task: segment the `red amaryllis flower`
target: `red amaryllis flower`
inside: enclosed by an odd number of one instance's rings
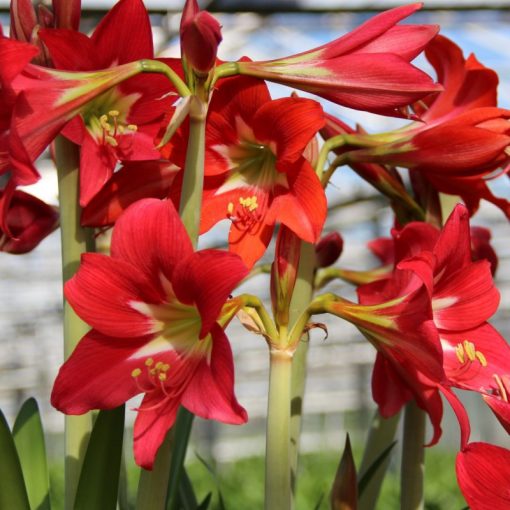
[[[471,510],[507,510],[510,506],[510,450],[483,442],[474,442],[469,444],[457,455],[456,464],[457,479],[461,490]]]
[[[457,45],[439,35],[428,47],[426,54],[437,72],[440,83],[444,85],[444,92],[427,98],[415,105],[423,123],[414,123],[395,132],[369,136],[371,147],[348,152],[348,161],[352,163],[380,163],[408,168],[421,173],[438,191],[461,196],[473,214],[483,198],[500,207],[506,215],[510,216],[510,202],[494,196],[487,186],[485,179],[491,177],[494,171],[507,165],[510,160],[508,149],[510,145],[510,110],[497,108],[496,91],[498,80],[496,73],[480,64],[472,54],[466,61]]]
[[[458,417],[461,428],[463,445],[468,441],[469,425],[464,409],[449,388],[453,386],[479,390],[485,385],[495,386],[494,373],[505,372],[507,362],[498,361],[498,354],[506,343],[486,322],[498,307],[499,294],[493,283],[488,261],[472,262],[469,232],[468,212],[465,207],[458,205],[441,231],[425,223],[411,223],[399,232],[394,232],[394,253],[396,269],[384,279],[362,286],[358,290],[360,304],[350,319],[347,315],[348,307],[339,303],[337,313],[355,323],[375,345],[379,352],[373,375],[373,394],[383,416],[395,414],[412,396],[429,414],[435,429],[434,441],[439,438],[442,408],[439,396],[440,390],[447,397]],[[416,310],[422,308],[420,321],[414,318],[414,325],[407,330],[399,325],[408,313],[406,307],[408,303],[418,303]],[[419,339],[421,324],[427,324],[434,330],[437,341],[425,338]],[[431,372],[432,361],[442,364],[443,372],[439,378]],[[412,288],[417,285],[422,294],[426,288],[427,299],[416,301],[419,294]],[[425,362],[425,348],[432,354],[431,345],[437,352]],[[373,313],[371,306],[384,320],[368,319]],[[404,363],[396,357],[397,349],[405,352]],[[403,310],[393,311],[396,303]],[[386,242],[382,251],[389,252]],[[411,377],[410,366],[416,371]]]
[[[267,87],[263,82],[243,77],[226,80],[215,93],[211,102],[207,124],[204,198],[202,214],[201,232],[205,232],[218,222],[228,218],[232,223],[229,238],[230,249],[241,256],[249,267],[261,257],[270,241],[277,220],[285,225],[299,237],[308,242],[318,241],[326,215],[326,198],[319,180],[310,164],[302,155],[309,142],[324,123],[322,107],[315,101],[295,97],[271,100]]]
[[[222,39],[220,24],[212,15],[205,11],[200,11],[196,0],[187,0],[183,10],[180,27],[181,52],[183,58],[189,66],[196,71],[206,74],[212,69],[215,63],[218,46]]]
[[[20,190],[16,190],[9,201],[9,205],[5,215],[5,222],[9,231],[2,233],[0,240],[0,251],[16,254],[27,253],[36,247],[43,239],[57,228],[58,224],[58,213],[55,207],[49,205],[37,198]],[[0,192],[1,201],[4,192]]]
[[[327,44],[300,54],[269,61],[259,62],[242,61],[235,64],[238,72],[287,85],[316,94],[339,104],[357,109],[392,115],[402,115],[400,107],[407,105],[432,92],[438,92],[442,88],[434,84],[430,77],[408,63],[417,56],[438,31],[438,27],[429,25],[397,25],[421,7],[421,2],[386,11],[374,17],[355,30]]]
[[[237,255],[215,250],[193,252],[191,243],[171,202],[148,199],[136,202],[119,220],[114,229],[111,246],[111,257],[97,254],[86,254],[76,275],[66,284],[65,295],[80,317],[93,327],[60,370],[53,389],[52,404],[67,414],[80,414],[92,409],[111,409],[140,393],[144,395],[134,427],[134,449],[136,462],[147,469],[151,468],[157,451],[167,431],[173,425],[179,404],[201,417],[237,424],[246,422],[246,412],[237,402],[233,390],[234,376],[231,350],[223,329],[219,324],[221,309],[235,285],[248,273]]]
[[[172,100],[168,95],[171,90],[168,80],[162,76],[152,74],[126,80],[94,98],[80,109],[79,116],[64,129],[63,134],[80,146],[80,202],[82,206],[86,205],[113,173],[117,161],[125,161],[158,159],[159,153],[155,148],[153,140],[160,123]],[[42,30],[39,35],[48,49],[56,68],[71,71],[94,71],[154,57],[151,26],[148,14],[141,0],[120,0],[101,21],[90,37],[72,30]],[[132,34],[128,39],[123,36],[127,33]]]

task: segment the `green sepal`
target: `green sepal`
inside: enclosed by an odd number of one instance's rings
[[[46,450],[44,434],[38,405],[34,398],[29,398],[22,406],[16,418],[13,428],[12,434],[19,458],[27,493],[31,508],[35,510],[50,510],[51,506],[50,499],[50,489]]]
[[[30,505],[23,477],[21,465],[12,435],[5,418],[0,410],[0,478],[1,482],[0,499],[0,510],[30,510]]]
[[[124,405],[112,410],[102,410],[98,415],[91,434],[80,477],[73,510],[89,510],[93,509],[110,510],[116,510],[123,443],[124,423]]]

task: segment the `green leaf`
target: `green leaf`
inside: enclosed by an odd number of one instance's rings
[[[115,409],[100,411],[91,434],[81,473],[76,495],[74,510],[89,510],[93,509],[110,510],[116,510],[124,430],[124,405]]]
[[[397,441],[394,441],[384,450],[381,453],[374,461],[360,479],[358,483],[358,491],[359,495],[363,494],[364,490],[370,482],[372,478],[376,473],[379,468],[385,461],[391,452],[395,445],[396,445]]]
[[[30,506],[33,510],[50,510],[49,477],[44,434],[38,406],[35,398],[29,398],[22,406],[15,421],[12,433],[19,458],[24,478]]]
[[[196,510],[198,505],[195,493],[190,479],[185,468],[183,466],[180,480],[179,491],[180,503],[183,509],[184,510]]]
[[[201,456],[196,451],[195,454],[199,460],[209,472],[212,476],[215,484],[218,491],[218,499],[219,497],[218,506],[218,510],[226,510],[226,505],[222,493],[220,489],[220,483],[215,469]]]
[[[321,505],[324,499],[324,493],[322,493],[319,499],[314,507],[314,510],[320,510]]]
[[[0,410],[0,478],[1,482],[0,499],[0,510],[30,510],[30,505],[24,481],[20,462],[12,435],[5,418]]]
[[[356,469],[352,453],[349,436],[347,433],[344,450],[335,477],[331,493],[331,510],[356,510],[357,506],[357,488]]]
[[[212,499],[212,492],[209,492],[202,502],[200,504],[196,509],[197,510],[207,510]]]

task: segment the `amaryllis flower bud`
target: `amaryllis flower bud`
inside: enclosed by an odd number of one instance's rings
[[[195,71],[206,74],[212,69],[215,63],[218,46],[222,39],[221,30],[221,25],[212,15],[205,11],[200,11],[196,0],[187,0],[182,15],[180,30],[181,48],[182,56]]]
[[[27,253],[33,249],[47,236],[57,228],[58,224],[58,214],[56,209],[37,198],[20,190],[16,190],[9,204],[9,208],[6,213],[5,221],[9,230],[9,234],[3,233],[0,239],[0,251],[16,254]]]
[[[343,250],[343,239],[338,232],[331,232],[321,238],[319,242],[315,245],[316,261],[317,266],[323,268],[328,267],[335,263],[340,256]]]
[[[278,234],[276,245],[275,259],[272,265],[271,272],[271,297],[274,315],[278,325],[287,325],[289,322],[289,309],[296,281],[300,257],[301,243],[301,239],[283,224]]]

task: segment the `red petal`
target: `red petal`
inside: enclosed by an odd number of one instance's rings
[[[510,404],[498,397],[490,395],[483,395],[483,399],[492,411],[502,426],[509,435],[510,433]]]
[[[135,421],[133,433],[134,445],[134,454],[136,463],[145,469],[151,470],[158,450],[162,443],[168,431],[175,422],[176,415],[180,402],[180,395],[166,402],[155,409],[150,409],[163,403],[164,394],[155,392],[151,394],[146,394],[141,405],[138,410],[138,415]]]
[[[140,270],[150,282],[159,285],[161,273],[170,281],[175,267],[180,261],[192,252],[192,245],[172,202],[153,199],[143,199],[130,206],[117,222],[112,236],[111,249],[112,258],[125,260]]]
[[[218,318],[221,310],[235,286],[247,275],[248,270],[240,258],[235,254],[218,250],[203,250],[193,253],[176,265],[172,281],[173,286],[176,296],[182,303],[195,304],[200,313],[202,321],[200,336],[202,338],[207,335]]]
[[[103,255],[90,253],[82,255],[82,262],[76,275],[65,284],[65,295],[71,305],[82,319],[103,334],[123,338],[143,336],[151,333],[152,327],[152,320],[134,309],[133,303],[160,303],[163,299],[156,286],[150,283],[140,269],[129,263]]]
[[[510,346],[494,327],[487,323],[485,323],[474,329],[456,332],[440,332],[443,349],[443,362],[447,378],[453,386],[474,391],[489,391],[497,388],[494,375],[510,374]],[[455,351],[457,346],[466,340],[472,343],[476,351],[480,351],[487,363],[485,367],[477,360],[470,363],[466,356],[465,363],[460,363]]]
[[[308,143],[325,124],[324,113],[321,106],[318,102],[308,99],[294,97],[278,99],[268,102],[260,107],[253,118],[251,126],[258,141],[268,144],[275,144],[277,160],[277,166],[284,165],[295,162],[303,153]]]
[[[36,47],[30,44],[5,38],[6,37],[0,37],[0,81],[4,88],[10,88],[11,81],[18,75],[39,51]]]
[[[224,332],[218,325],[214,325],[211,331],[213,338],[213,344],[210,362],[206,359],[202,360],[182,397],[182,405],[198,416],[207,419],[212,419],[231,424],[241,424],[247,422],[247,413],[238,403],[234,393],[234,367],[231,349]]]
[[[507,510],[510,506],[510,490],[509,486],[510,472],[510,451],[501,447],[481,442],[475,442],[470,444],[458,454],[456,462],[456,470],[458,482],[466,501],[473,510]]]
[[[434,314],[434,321],[438,328],[448,330],[464,330],[473,328],[483,323],[495,313],[499,304],[499,292],[494,284],[490,270],[490,264],[486,261],[478,261],[452,274],[440,279],[435,285],[432,303]]]
[[[131,204],[143,198],[156,198],[163,199],[169,194],[170,188],[180,168],[168,162],[150,161],[131,163],[124,163],[123,167],[114,174],[92,199],[82,211],[81,220],[81,225],[99,227],[112,225]]]
[[[378,404],[380,414],[385,418],[393,416],[401,410],[403,406],[413,398],[413,394],[407,386],[405,382],[395,370],[387,359],[378,351],[372,374],[372,393],[374,401]]]
[[[429,43],[426,49],[426,56],[437,72],[438,80],[444,87],[444,91],[437,95],[430,107],[422,116],[423,120],[430,122],[443,117],[449,118],[458,113],[480,107],[497,106],[497,94],[498,76],[494,71],[479,64],[474,67],[472,59],[466,62],[459,47],[444,36],[439,35]]]
[[[314,243],[318,241],[324,224],[327,212],[327,203],[324,191],[320,182],[312,167],[303,157],[287,169],[287,175],[289,186],[288,192],[276,195],[269,209],[267,221],[272,222],[279,221],[284,224],[303,240]]]
[[[96,28],[91,38],[98,53],[95,58],[100,57],[103,64],[98,68],[103,68],[144,59],[152,59],[154,55],[152,41],[152,33],[149,16],[143,2],[139,0],[122,0],[116,3],[113,7],[101,21]]]
[[[107,66],[98,66],[94,63],[97,55],[92,42],[86,35],[74,30],[56,29],[43,29],[38,32],[38,34],[48,49],[52,60],[56,69],[63,69],[71,71],[88,71],[100,69]]]
[[[251,230],[238,229],[234,224],[230,229],[229,236],[229,250],[239,256],[249,269],[263,256],[271,240],[274,229],[274,225],[261,222]]]
[[[86,130],[85,134],[81,147],[80,156],[80,170],[79,174],[80,180],[80,206],[85,207],[95,195],[108,180],[112,176],[117,160],[113,147],[108,144],[98,143]]]
[[[110,409],[116,407],[125,402],[140,392],[131,374],[134,369],[140,367],[140,360],[135,358],[129,359],[139,348],[146,344],[150,337],[127,338],[115,338],[104,335],[93,329],[85,336],[81,340],[70,357],[61,367],[53,387],[51,398],[52,405],[66,414],[82,414],[92,409]]]

